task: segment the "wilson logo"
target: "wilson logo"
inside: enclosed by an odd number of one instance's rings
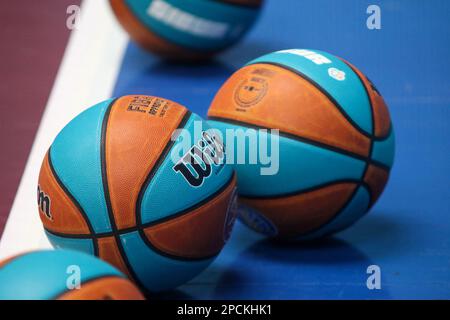
[[[37,192],[37,196],[38,204],[39,208],[41,211],[48,219],[53,220],[53,217],[51,213],[51,200],[49,196],[42,191],[39,185],[38,184]]]
[[[189,33],[195,36],[206,38],[219,39],[225,38],[230,28],[229,24],[214,21],[202,18],[182,10],[162,0],[153,0],[147,10],[147,14],[151,17],[177,30]]]
[[[313,51],[302,49],[289,49],[287,50],[283,50],[276,52],[279,53],[284,53],[293,54],[298,56],[303,57],[309,60],[317,65],[330,64],[333,62],[323,55],[315,52]]]
[[[174,171],[181,174],[190,185],[194,187],[198,187],[202,185],[204,180],[210,176],[212,172],[212,166],[220,166],[224,164],[225,153],[223,144],[214,136],[209,135],[205,130],[202,134],[202,138],[185,154],[182,157],[173,167]]]

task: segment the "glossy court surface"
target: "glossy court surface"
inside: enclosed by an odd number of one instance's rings
[[[238,222],[230,241],[216,261],[202,274],[166,297],[230,299],[277,299],[318,298],[333,299],[450,298],[450,81],[448,77],[450,65],[445,61],[450,54],[450,21],[446,18],[450,12],[450,3],[438,1],[428,4],[418,1],[381,1],[382,30],[369,30],[366,26],[368,1],[310,1],[269,1],[256,27],[242,44],[208,64],[199,67],[167,64],[151,57],[130,43],[128,47],[114,92],[116,96],[132,93],[158,95],[180,102],[204,117],[215,92],[227,77],[249,60],[267,52],[289,48],[307,48],[324,50],[345,58],[360,68],[377,86],[389,106],[396,134],[397,152],[389,183],[381,198],[368,215],[350,229],[320,243],[281,245],[265,240]],[[371,265],[377,265],[381,268],[382,290],[368,290],[366,269]]]

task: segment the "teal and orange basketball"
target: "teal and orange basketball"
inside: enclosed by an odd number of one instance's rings
[[[144,48],[165,58],[187,60],[192,59],[196,60],[209,57],[231,46],[237,42],[245,35],[255,22],[261,10],[263,0],[110,0],[111,7],[119,21],[132,39]]]
[[[275,174],[262,174],[263,163],[236,165],[241,211],[240,218],[252,228],[273,237],[310,239],[327,235],[346,228],[363,216],[378,199],[386,185],[394,157],[394,135],[387,106],[375,86],[355,67],[346,61],[327,53],[315,50],[294,50],[281,51],[269,54],[252,61],[232,75],[217,94],[208,112],[210,126],[218,129],[225,136],[227,129],[238,130],[279,129],[278,140],[272,132],[269,136],[270,144],[277,141],[277,170]],[[249,146],[235,145],[234,154],[243,153],[248,160]],[[225,144],[234,145],[226,139]]]
[[[208,125],[199,117],[177,103],[160,98],[147,96],[125,96],[102,102],[86,110],[70,122],[58,135],[44,158],[39,177],[38,192],[39,213],[49,240],[56,247],[77,249],[97,256],[118,267],[141,287],[151,292],[171,289],[189,280],[209,265],[221,250],[228,238],[234,221],[235,178],[232,168],[224,163],[223,143],[208,133]]]
[[[145,299],[136,286],[115,268],[105,262],[90,255],[75,251],[67,250],[47,250],[45,251],[36,251],[15,256],[0,262],[0,300],[140,300]]]

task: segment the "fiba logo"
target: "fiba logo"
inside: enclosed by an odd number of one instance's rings
[[[194,187],[198,187],[202,185],[204,180],[210,176],[212,172],[212,165],[219,166],[224,164],[225,153],[223,144],[216,137],[211,135],[205,131],[202,131],[202,137],[173,167],[174,171],[181,174],[190,185]]]
[[[259,77],[252,76],[248,79],[243,80],[236,90],[234,96],[235,101],[240,107],[245,108],[252,106],[256,104],[262,100],[266,94],[268,90],[268,83],[266,79]]]
[[[37,196],[38,204],[39,208],[41,211],[48,219],[53,220],[53,217],[51,213],[51,200],[49,196],[41,190],[40,186],[38,184],[37,192]]]

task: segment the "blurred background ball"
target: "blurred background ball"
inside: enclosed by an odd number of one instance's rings
[[[144,48],[165,58],[181,60],[196,60],[209,57],[231,46],[237,42],[245,35],[255,22],[259,14],[263,0],[109,0],[116,16],[131,38]]]
[[[294,50],[281,51],[269,54],[252,61],[229,78],[217,94],[208,112],[210,125],[225,133],[225,129],[279,129],[279,169],[275,175],[262,175],[260,170],[262,166],[247,164],[236,166],[241,207],[241,219],[252,228],[273,237],[304,239],[321,237],[346,228],[364,215],[380,196],[387,182],[394,156],[394,135],[387,106],[376,87],[353,65],[328,53],[315,50]],[[243,152],[249,153],[248,146]]]
[[[55,247],[76,249],[98,256],[116,266],[142,287],[151,292],[171,289],[188,281],[208,266],[221,250],[228,238],[235,219],[235,211],[231,209],[235,199],[235,179],[233,169],[224,163],[223,144],[207,133],[208,126],[202,119],[177,103],[157,97],[141,96],[125,96],[102,102],[78,115],[58,134],[45,157],[40,172],[38,188],[39,213],[49,239]],[[203,132],[194,130],[203,127]]]
[[[145,299],[137,288],[118,270],[106,263],[92,256],[79,252],[66,250],[37,251],[15,256],[0,262],[0,300],[51,300],[55,299],[64,300],[140,300]]]

